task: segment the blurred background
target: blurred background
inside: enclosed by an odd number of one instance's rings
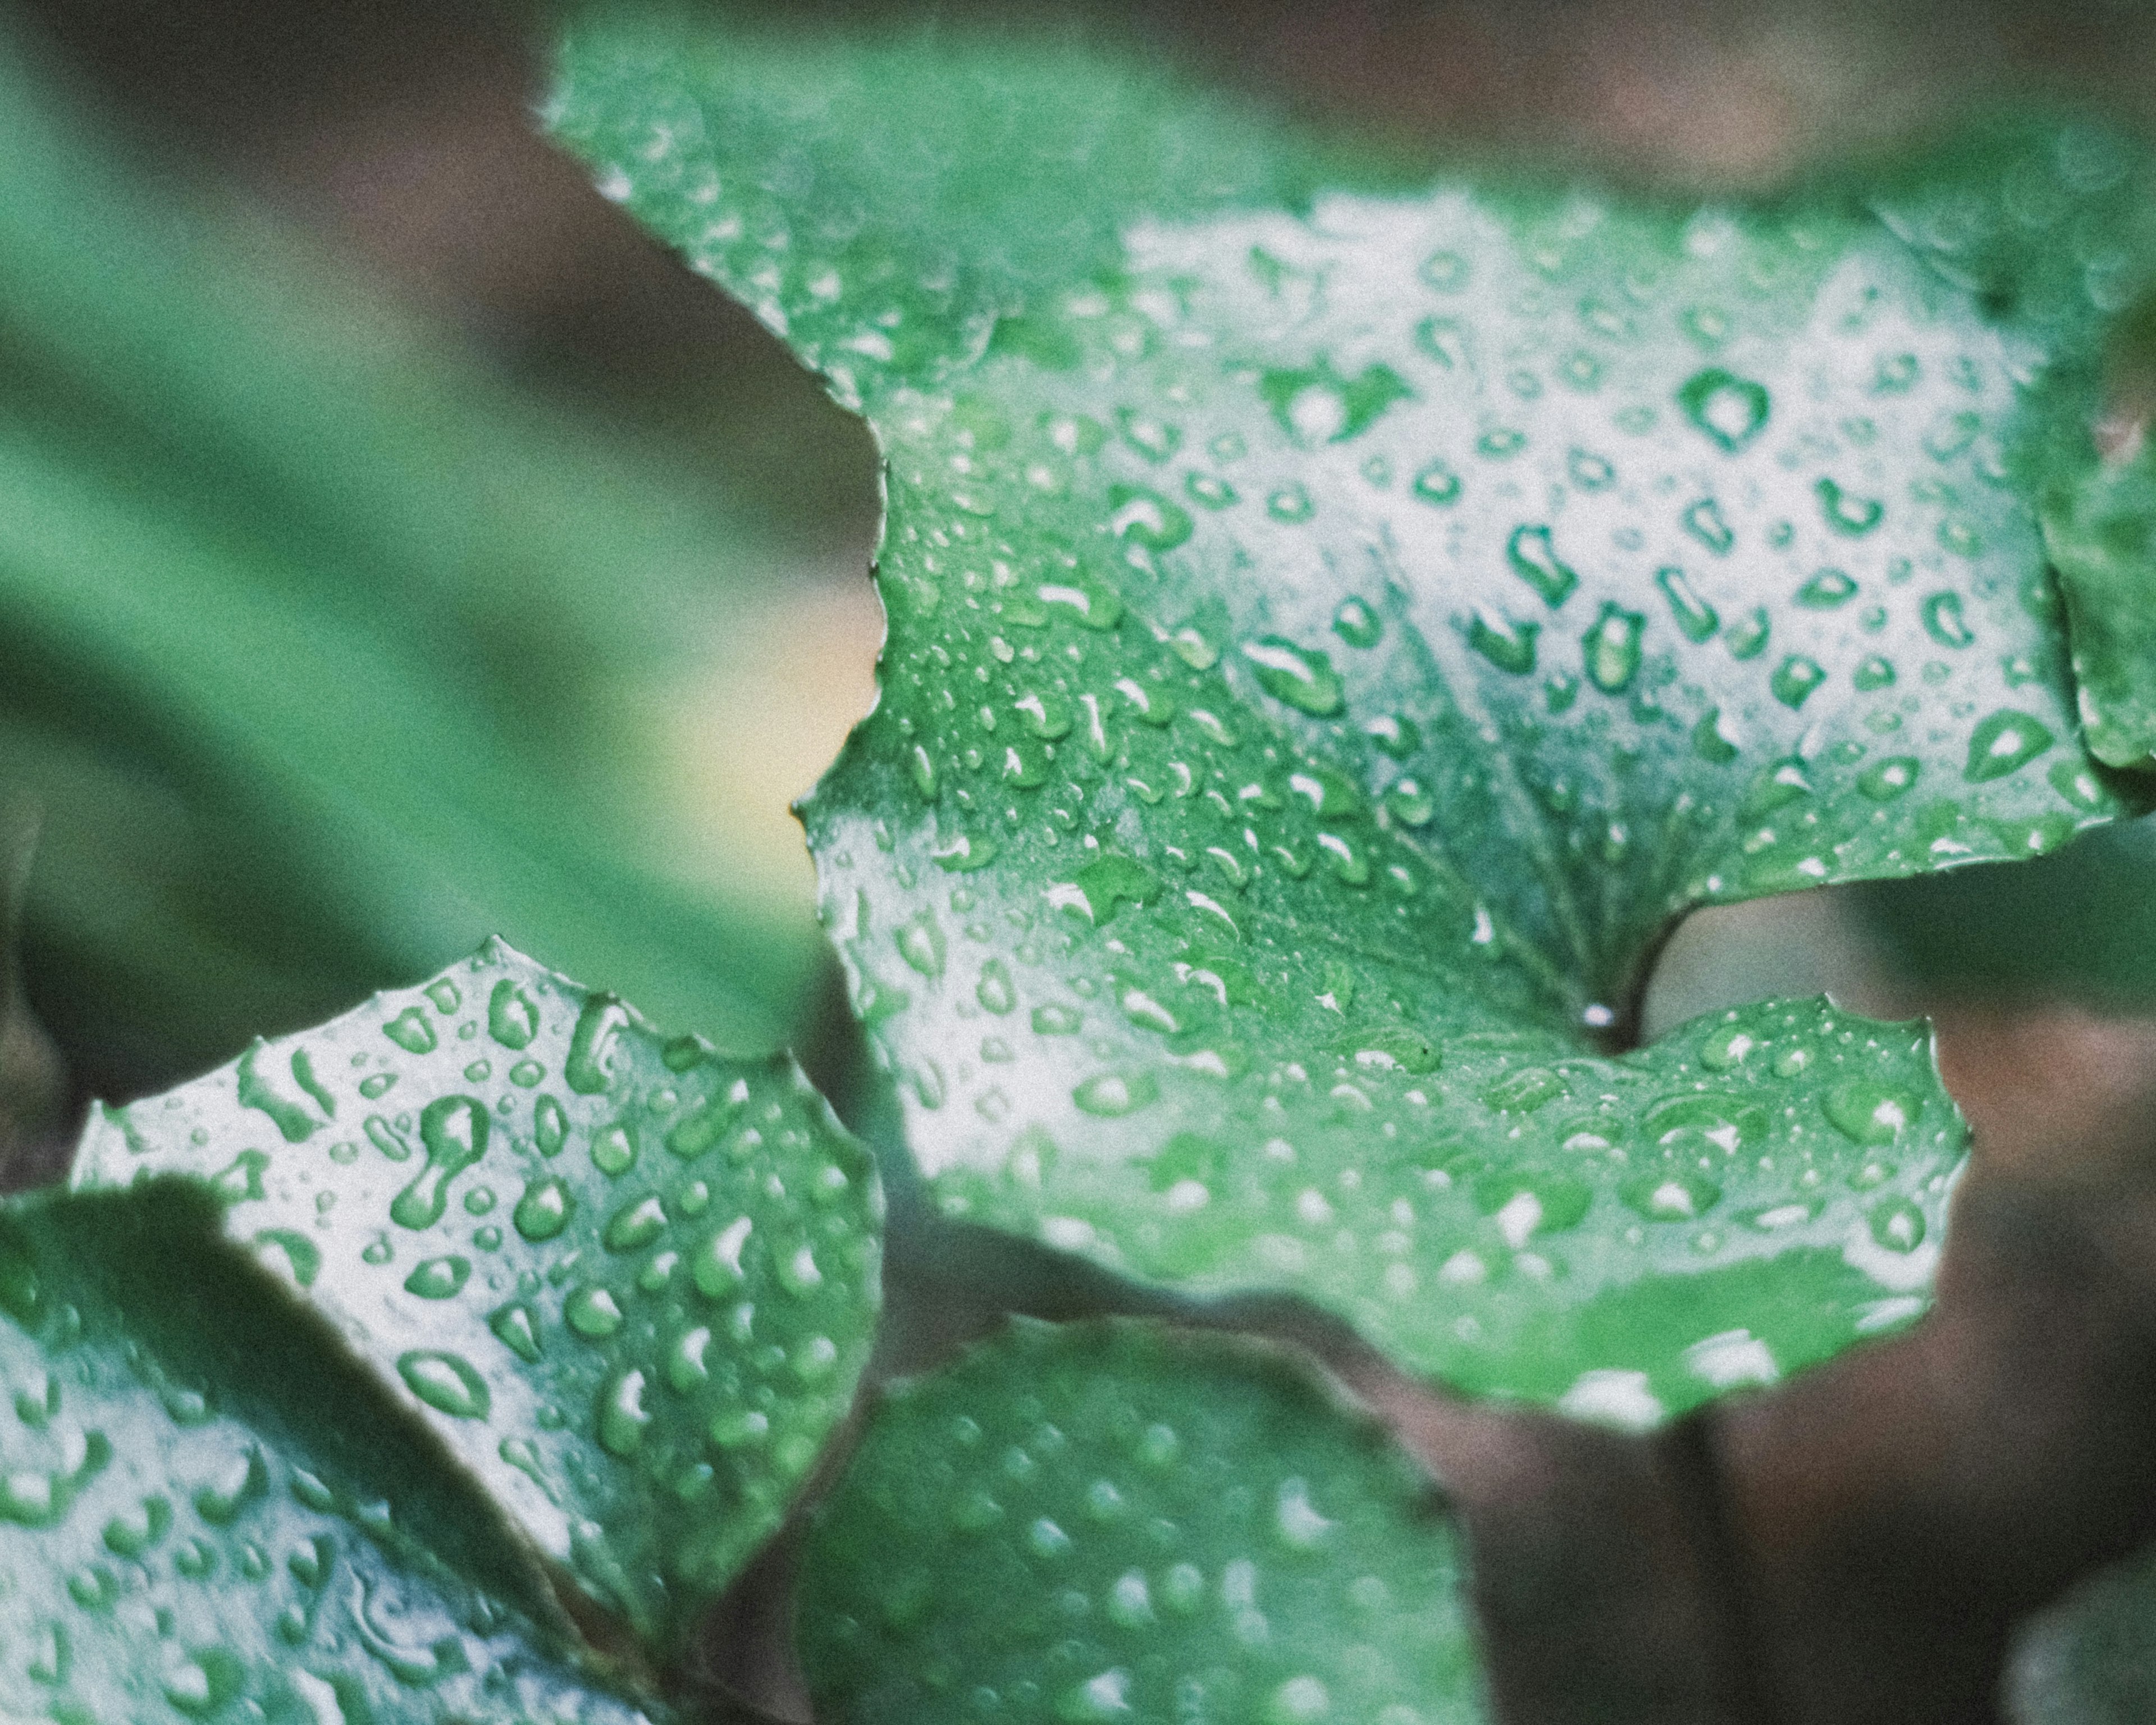
[[[533,133],[547,15],[499,0],[0,0],[0,1184],[49,1174],[84,1100],[147,1093],[445,963],[492,932],[737,1050],[792,1043],[846,1111],[860,1112],[859,1047],[814,919],[813,875],[787,802],[807,789],[873,698],[875,452],[749,316],[676,265]],[[1125,8],[1112,24],[1210,80],[1358,127],[1414,162],[1527,156],[1589,175],[1710,197],[1771,191],[1821,157],[1878,149],[1979,103],[2060,105],[2156,124],[2156,9],[2138,0],[1744,3],[1744,0],[1174,3]],[[1821,990],[1876,1015],[1933,1014],[1946,1076],[1977,1129],[1979,1170],[2096,1180],[2156,1141],[2156,834],[2143,823],[2038,862],[1713,911],[1677,931],[1650,987],[1649,1034],[1716,1005]],[[1837,1427],[1803,1452],[1820,1481],[1861,1477],[1824,1515],[1933,1502]],[[1893,1393],[1824,1373],[1851,1430],[1918,1420]],[[2115,1711],[2056,1717],[2156,1718],[2156,1664],[2110,1657]],[[1101,5],[1036,9],[1043,29],[1099,28]],[[1995,1648],[1964,1649],[1969,1694],[1989,1693]],[[1832,1583],[1861,1607],[1869,1570]],[[1905,1700],[1902,1719],[1964,1717]],[[2113,1613],[2147,1615],[2153,1582]],[[1839,1634],[1829,1610],[1791,1634]]]

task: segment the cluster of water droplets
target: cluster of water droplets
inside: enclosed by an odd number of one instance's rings
[[[282,1446],[224,1409],[219,1386],[176,1373],[136,1337],[60,1254],[12,1224],[0,1246],[0,1375],[9,1396],[0,1424],[0,1707],[8,1717],[198,1721],[271,1717],[325,1725],[412,1715],[485,1721],[541,1717],[629,1725],[644,1717],[632,1706],[583,1685],[530,1622],[485,1592],[413,1552],[439,1529],[408,1527],[408,1506],[359,1487],[312,1455]],[[257,1362],[224,1360],[242,1375]]]
[[[1281,1725],[1355,1718],[1400,1725],[1482,1714],[1456,1547],[1446,1531],[1415,1514],[1423,1488],[1402,1459],[1277,1363],[1261,1363],[1219,1343],[1098,1324],[1050,1332],[1027,1327],[988,1344],[883,1409],[811,1543],[804,1578],[803,1656],[821,1718],[1053,1717],[1078,1724],[1138,1717],[1229,1717]],[[910,1561],[896,1574],[877,1555],[902,1543]]]
[[[250,1244],[352,1332],[372,1364],[429,1410],[443,1436],[585,1584],[649,1630],[722,1584],[776,1522],[847,1404],[870,1343],[876,1301],[878,1199],[870,1166],[788,1061],[725,1061],[694,1037],[664,1040],[614,998],[587,993],[497,945],[418,990],[383,997],[315,1033],[253,1048],[234,1066],[109,1117],[84,1147],[78,1187],[186,1171],[218,1183],[231,1236]]]

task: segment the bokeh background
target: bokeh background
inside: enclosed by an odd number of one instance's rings
[[[808,788],[873,698],[875,449],[751,318],[675,264],[534,134],[547,14],[503,0],[0,0],[0,1172],[13,1184],[49,1173],[85,1099],[142,1095],[445,963],[492,932],[741,1050],[791,1042],[852,1118],[873,1119],[875,1092],[814,918],[814,877],[786,803]],[[1409,160],[1513,159],[1706,198],[1770,192],[1823,158],[1881,150],[1976,105],[2061,105],[2156,127],[2156,10],[2141,0],[1466,0],[1424,5],[1175,3],[1034,10],[1034,28],[1118,31],[1211,80],[1361,129]],[[1751,1630],[1902,1721],[1992,1718],[2002,1625],[2056,1589],[2063,1558],[2017,1571],[1980,1517],[2087,1473],[2074,1516],[2156,1528],[2156,1485],[2087,1461],[2087,1445],[2148,1440],[2156,1353],[2133,1276],[2099,1292],[2030,1276],[2020,1222],[1970,1237],[1959,1319],[1743,1417],[1726,1451],[1819,1538],[1760,1562],[1794,1574],[1784,1620]],[[2051,1193],[2096,1190],[2099,1223],[2156,1189],[2156,841],[2144,824],[2107,834],[2041,863],[1717,909],[1677,931],[1650,985],[1649,1034],[1718,1004],[1824,990],[1878,1015],[1934,1014],[1946,1076],[1975,1127],[1983,1186],[2071,1235]],[[1620,1569],[1686,1465],[1674,1454],[1535,1444],[1476,1426],[1471,1440],[1556,1483],[1499,1534]],[[1992,1616],[1893,1618],[1923,1568],[1965,1548],[1998,1568]],[[2027,1699],[2015,1718],[2156,1719],[2156,1663],[2115,1656],[2112,1713],[2051,1714]],[[1391,1411],[1438,1451],[1466,1430],[1424,1405]],[[923,1305],[980,1297],[931,1276],[894,1307],[932,1331]],[[2071,1654],[2036,1636],[2020,1667]],[[1573,1647],[1512,1651],[1559,1669]],[[858,1],[791,9],[852,20]]]

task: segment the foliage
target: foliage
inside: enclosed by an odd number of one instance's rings
[[[874,428],[886,459],[882,701],[804,809],[829,927],[898,1104],[885,1175],[901,1197],[1112,1271],[1192,1319],[1215,1296],[1288,1293],[1346,1322],[1413,1378],[1640,1430],[1910,1322],[1925,1310],[1965,1136],[1921,1026],[1871,1024],[1820,1001],[1762,1003],[1634,1046],[1643,978],[1674,919],[1700,904],[2035,856],[2144,803],[2143,468],[2090,445],[2111,323],[2147,289],[2149,158],[2105,133],[2011,123],[1750,208],[1681,208],[1510,173],[1428,178],[1183,85],[1107,49],[990,32],[814,33],[602,20],[571,35],[547,121],[614,198],[752,309]],[[434,978],[90,1123],[65,1193],[14,1200],[0,1222],[0,1355],[13,1399],[0,1510],[1,1707],[69,1719],[162,1700],[187,1716],[455,1717],[660,1717],[706,1610],[797,1503],[867,1368],[880,1291],[878,1173],[788,1060],[729,1060],[495,944]],[[422,357],[362,363],[333,317],[285,307],[281,273],[145,243],[159,223],[27,90],[0,83],[9,404],[0,432],[0,608],[22,634],[0,726],[54,784],[90,762],[121,809],[146,761],[255,829],[298,818],[303,858],[268,894],[194,903],[172,874],[140,893],[167,949],[100,937],[95,823],[59,828],[67,901],[29,920],[179,1013],[192,979],[414,964],[475,914],[737,1042],[778,1024],[787,983],[736,966],[757,934],[652,882],[547,743],[526,741],[677,615],[653,569],[714,531],[633,477],[593,477]],[[881,1401],[809,1533],[800,1640],[823,1717],[1480,1717],[1486,1707],[1450,1512],[1382,1433],[1249,1343],[1104,1321],[1013,1327]]]

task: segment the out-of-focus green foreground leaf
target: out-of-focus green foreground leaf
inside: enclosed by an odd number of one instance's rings
[[[260,220],[152,193],[39,85],[11,32],[0,32],[0,777],[45,811],[24,939],[49,1012],[123,1072],[171,1073],[230,1052],[259,1029],[308,1020],[368,988],[423,973],[500,931],[738,1047],[780,1041],[814,963],[810,932],[756,901],[658,886],[638,865],[590,737],[613,685],[697,643],[759,561],[751,528],[642,471],[623,451],[519,398],[467,359],[345,286]]]

